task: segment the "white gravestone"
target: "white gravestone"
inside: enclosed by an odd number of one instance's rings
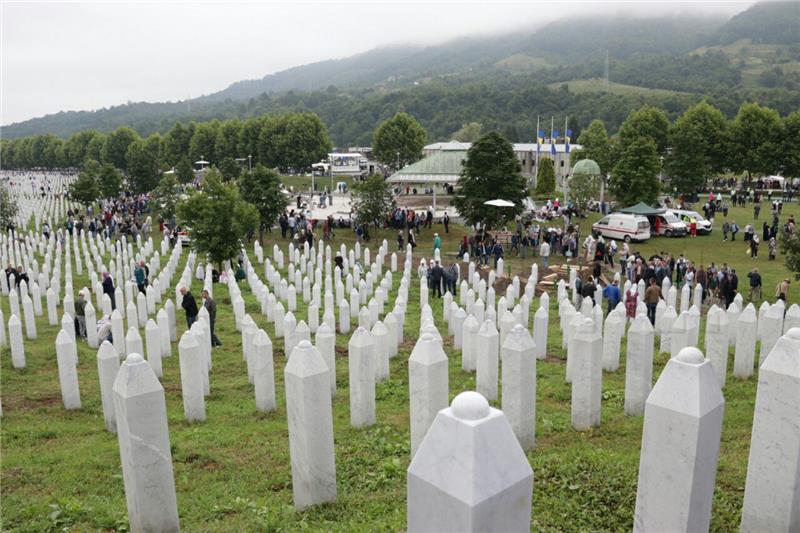
[[[481,326],[476,337],[476,390],[489,400],[493,401],[497,399],[498,389],[499,367],[499,334],[494,324],[491,320],[485,320]]]
[[[531,509],[533,485],[533,473],[527,458],[516,439],[510,424],[502,412],[492,408],[480,394],[468,391],[458,395],[449,407],[440,411],[408,468],[407,479],[407,532],[412,533],[442,532],[446,531],[523,533],[531,530]]]
[[[267,334],[263,329],[258,329],[252,340],[252,348],[250,354],[254,361],[253,370],[256,408],[262,412],[272,411],[276,408],[274,374],[273,347],[272,343]]]
[[[417,342],[409,358],[409,384],[411,457],[413,457],[438,412],[447,407],[449,394],[448,367],[448,359],[442,347],[433,335],[429,333],[424,333]]]
[[[97,355],[98,374],[103,415],[106,429],[112,433],[116,433],[116,414],[114,409],[113,396],[113,385],[120,366],[118,355],[112,344],[108,341],[104,341],[98,350]]]
[[[536,367],[535,346],[527,329],[517,323],[509,332],[501,348],[502,356],[502,408],[508,419],[523,449],[533,449],[535,445],[536,399]]]
[[[204,394],[204,381],[205,363],[199,341],[192,331],[186,331],[182,336],[178,345],[181,387],[184,411],[184,415],[188,421],[204,421],[206,417]]]
[[[584,431],[600,425],[602,386],[602,340],[595,330],[592,320],[584,318],[582,323],[579,327],[572,342],[575,359],[572,380],[571,411],[572,427],[578,431]]]
[[[113,386],[113,395],[117,423],[118,437],[129,521],[131,531],[179,532],[179,525],[164,390],[151,368],[139,354],[130,354],[122,364]]]
[[[359,326],[353,334],[349,342],[349,357],[350,417],[352,426],[357,427],[369,426],[375,423],[375,360],[376,356],[372,336],[369,330]]]
[[[626,372],[624,410],[628,416],[639,416],[644,413],[646,400],[651,390],[652,380],[654,331],[648,318],[641,315],[635,318],[628,332],[626,358]]]
[[[293,497],[295,508],[301,510],[314,505],[336,501],[337,494],[331,397],[329,391],[329,370],[318,351],[307,341],[301,341],[290,354],[284,373],[292,477]]]
[[[688,346],[667,363],[646,402],[633,530],[637,532],[666,531],[709,531],[724,407],[724,401],[713,368],[698,349]]]

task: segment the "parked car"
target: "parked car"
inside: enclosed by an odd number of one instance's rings
[[[658,235],[662,235],[668,237],[682,237],[688,235],[688,226],[677,216],[671,211],[667,211],[660,215],[653,215],[651,222],[651,226],[655,226],[655,233]]]
[[[688,210],[672,209],[671,212],[678,216],[689,228],[692,217],[696,220],[697,229],[697,233],[705,235],[712,233],[712,223],[701,215],[695,211]]]
[[[647,218],[643,216],[620,213],[611,213],[592,225],[593,232],[607,238],[622,240],[626,242],[635,241],[643,241],[648,240],[651,236],[651,227]]]

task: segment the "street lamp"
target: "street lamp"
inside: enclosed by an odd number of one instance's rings
[[[250,173],[252,173],[252,155],[248,155],[248,168]]]

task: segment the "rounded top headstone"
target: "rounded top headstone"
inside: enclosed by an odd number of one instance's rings
[[[309,350],[313,348],[313,346],[309,340],[303,339],[296,346],[296,348],[298,348],[305,351],[305,350]]]
[[[478,420],[487,417],[490,412],[488,401],[479,393],[472,391],[465,391],[456,396],[451,404],[452,413],[457,418],[465,420]]]
[[[694,347],[685,347],[679,351],[676,358],[680,361],[686,363],[695,364],[699,364],[703,363],[704,359],[704,355],[698,348]]]
[[[789,329],[786,334],[788,338],[796,341],[800,341],[800,327],[795,327]]]
[[[135,353],[131,353],[126,357],[125,362],[127,364],[136,364],[143,363],[144,359],[141,354]]]

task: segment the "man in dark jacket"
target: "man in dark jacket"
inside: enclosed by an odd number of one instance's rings
[[[430,279],[433,292],[433,297],[442,297],[441,288],[441,283],[444,272],[438,260],[435,264],[431,271]]]
[[[103,278],[102,286],[103,290],[103,293],[108,295],[111,301],[112,310],[116,309],[115,296],[115,289],[112,277],[107,272],[103,272],[102,276]]]
[[[198,308],[195,300],[192,294],[188,291],[186,287],[181,287],[180,291],[183,296],[181,306],[184,310],[186,314],[187,328],[191,328],[192,325],[196,320],[198,312]]]
[[[221,342],[215,333],[215,326],[217,306],[215,301],[211,298],[209,292],[203,289],[202,293],[203,301],[203,305],[206,309],[209,315],[211,341],[212,347],[217,346],[222,346]]]

